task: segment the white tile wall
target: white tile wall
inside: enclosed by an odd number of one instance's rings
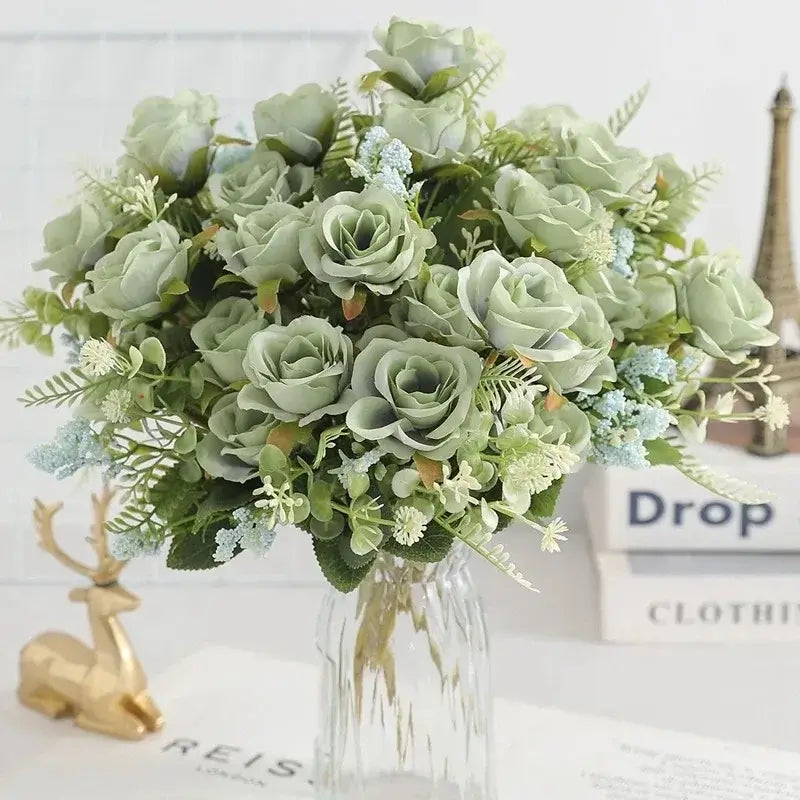
[[[169,94],[189,86],[218,95],[222,114],[221,130],[232,129],[239,120],[249,125],[252,106],[256,101],[306,81],[330,82],[335,75],[355,75],[362,69],[363,33],[311,34],[226,33],[222,34],[24,34],[0,36],[0,107],[4,110],[0,131],[0,241],[2,245],[2,297],[15,298],[30,283],[42,284],[42,276],[31,272],[28,265],[41,254],[41,228],[47,220],[66,209],[75,187],[75,171],[78,166],[112,164],[119,153],[118,141],[135,103],[148,94]],[[88,487],[77,481],[57,482],[29,466],[24,456],[36,443],[49,439],[52,431],[69,413],[50,408],[24,409],[16,400],[23,390],[60,367],[59,355],[48,360],[27,349],[14,352],[0,351],[0,561],[0,581],[71,581],[73,577],[36,546],[29,515],[33,496],[67,500],[56,530],[71,547],[81,548],[88,517]],[[141,580],[254,580],[272,582],[318,580],[308,542],[289,531],[280,538],[267,562],[239,559],[231,567],[192,576],[173,573],[152,562],[139,562],[128,569]]]

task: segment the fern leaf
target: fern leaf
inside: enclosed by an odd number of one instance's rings
[[[343,165],[346,159],[355,157],[357,140],[353,118],[356,112],[350,101],[348,86],[344,79],[338,79],[331,88],[332,93],[336,99],[338,107],[336,132],[332,143],[323,160],[322,169],[324,173]]]
[[[664,199],[668,205],[670,218],[674,221],[675,225],[682,226],[686,224],[700,212],[703,203],[709,193],[713,188],[722,172],[721,168],[714,164],[704,164],[691,170],[692,180],[679,184],[673,189],[667,188]]]
[[[118,380],[119,375],[113,374],[97,379],[90,379],[78,368],[73,368],[61,372],[41,384],[36,385],[27,389],[19,400],[27,407],[33,407],[51,404],[59,407],[64,405],[73,406],[79,399],[91,397],[106,386],[111,381]]]
[[[504,58],[502,53],[494,56],[490,56],[486,63],[479,66],[467,80],[460,86],[468,105],[477,105],[489,92],[496,81],[501,75],[504,64]]]
[[[618,108],[608,119],[607,126],[612,133],[617,136],[624,130],[636,115],[640,109],[649,91],[649,83],[646,83],[640,88],[628,97],[621,107]]]
[[[498,411],[506,400],[511,392],[516,389],[527,390],[535,395],[543,392],[545,387],[539,382],[541,376],[534,367],[516,358],[504,358],[488,365],[480,377],[474,396],[475,402],[478,408],[485,413],[490,413]]]
[[[679,471],[691,480],[719,496],[730,501],[750,505],[757,505],[770,502],[775,498],[774,493],[768,490],[764,490],[748,482],[717,471],[703,464],[691,456],[686,456],[675,466]]]
[[[484,533],[478,529],[469,534],[463,534],[455,530],[456,534],[467,546],[509,577],[528,590],[539,592],[517,569],[515,564],[511,560],[511,556],[500,543],[490,547],[489,545],[493,538],[491,533]]]

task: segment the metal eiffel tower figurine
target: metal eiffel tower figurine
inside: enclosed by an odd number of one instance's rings
[[[787,321],[800,322],[800,296],[792,251],[789,206],[789,175],[790,123],[795,109],[785,79],[775,96],[771,111],[773,122],[773,141],[763,226],[754,275],[755,280],[774,307],[774,315],[770,329],[780,336],[785,330]],[[772,365],[780,380],[769,385],[773,392],[789,400],[800,395],[800,352],[787,349],[785,341],[779,340],[775,345],[759,348],[756,354],[764,365]],[[748,450],[761,455],[777,455],[787,451],[787,428],[771,431],[763,422],[755,421]],[[715,365],[714,373],[720,376],[729,376],[733,372],[731,364],[719,362]],[[756,393],[754,406],[762,405],[765,397]]]

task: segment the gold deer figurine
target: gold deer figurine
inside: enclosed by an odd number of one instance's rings
[[[75,638],[64,633],[47,632],[31,640],[21,651],[19,697],[22,703],[53,718],[74,716],[77,725],[85,729],[125,739],[139,739],[163,726],[163,717],[147,692],[147,679],[116,614],[138,608],[139,598],[119,585],[117,578],[126,564],[110,555],[107,543],[106,516],[114,492],[106,486],[100,496],[92,495],[94,519],[88,540],[97,556],[97,566],[92,568],[77,561],[65,553],[56,543],[53,531],[53,517],[63,504],[48,506],[36,499],[34,518],[40,546],[64,565],[93,581],[92,587],[71,590],[69,599],[87,604],[94,645],[92,649]]]

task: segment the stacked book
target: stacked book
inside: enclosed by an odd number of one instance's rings
[[[775,497],[768,503],[747,506],[717,497],[671,468],[661,467],[640,471],[589,467],[584,498],[599,586],[602,638],[619,642],[732,641],[800,640],[800,456],[794,454],[764,458],[722,445],[707,444],[700,457],[713,468],[771,490]]]

